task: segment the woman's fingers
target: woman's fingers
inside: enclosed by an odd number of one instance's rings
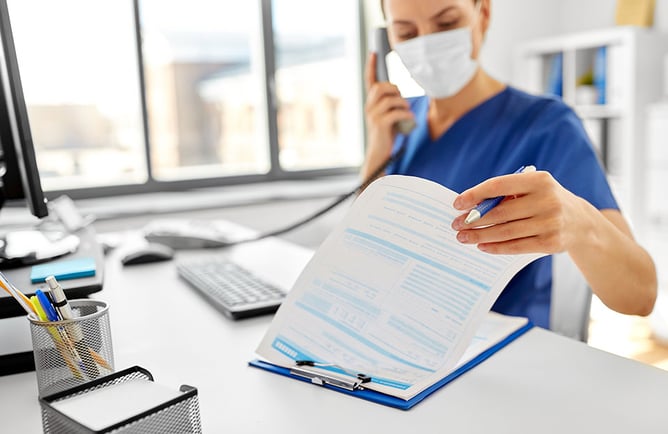
[[[543,206],[539,203],[535,203],[536,200],[541,201],[532,194],[519,196],[507,197],[498,205],[490,210],[480,219],[469,224],[465,223],[468,213],[461,214],[454,219],[452,223],[453,229],[457,230],[470,229],[503,223],[511,221],[524,219],[535,216],[536,212]]]
[[[531,172],[505,175],[491,178],[465,191],[457,197],[454,203],[455,208],[461,210],[465,210],[473,208],[479,203],[488,198],[492,198],[500,196],[517,196],[526,195],[532,192],[539,191],[549,187],[555,181],[548,172],[542,171]]]
[[[374,84],[369,91],[365,110],[370,128],[379,128],[386,130],[386,134],[392,134],[392,127],[397,121],[407,119],[413,119],[414,116],[410,109],[409,103],[402,97],[397,87],[390,83],[384,82],[380,82]]]
[[[367,107],[372,107],[376,105],[381,100],[388,97],[398,97],[403,99],[397,86],[391,83],[387,82],[379,82],[373,84],[369,89],[367,96]]]
[[[470,224],[465,223],[467,212],[455,218],[452,223],[453,229],[458,230],[457,239],[464,244],[476,244],[482,251],[508,254],[534,252],[549,253],[564,251],[577,235],[577,219],[579,199],[566,190],[546,172],[537,172],[492,178],[467,191],[471,197],[478,197],[479,191],[488,191],[498,195],[503,195],[507,198],[486,214],[479,220]],[[460,197],[465,202],[466,198],[463,193]]]

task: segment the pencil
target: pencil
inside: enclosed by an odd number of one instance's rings
[[[37,314],[29,298],[26,296],[9,282],[9,280],[0,271],[0,286],[11,296],[15,299],[28,314],[33,313]]]
[[[46,330],[50,335],[58,351],[72,373],[76,377],[80,379],[84,378],[74,362],[75,359],[71,352],[72,347],[68,348],[68,344],[63,341],[62,337],[56,329],[55,326],[46,326]],[[48,321],[46,314],[41,307],[37,298],[37,296],[33,296],[30,300],[32,305],[35,310],[37,315],[41,321]]]
[[[68,334],[84,363],[84,368],[87,375],[91,378],[97,378],[100,374],[96,362],[85,341],[82,329],[80,325],[75,323],[65,326]],[[73,320],[74,316],[67,299],[62,288],[53,275],[49,276],[45,279],[49,286],[55,309],[58,315],[64,320]]]
[[[89,348],[89,353],[90,351],[91,356],[95,361],[98,364],[102,367],[106,369],[111,371],[113,369],[112,368],[106,360],[99,354],[94,350],[91,348]]]

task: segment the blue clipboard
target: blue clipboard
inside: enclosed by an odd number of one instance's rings
[[[522,335],[533,327],[532,323],[528,322],[501,341],[483,352],[445,377],[410,399],[406,400],[371,390],[366,389],[356,390],[349,390],[329,384],[323,384],[322,387],[369,401],[403,410],[409,410],[427,397],[484,361],[490,357],[495,353]],[[254,367],[302,381],[310,383],[311,381],[307,378],[292,374],[290,369],[272,364],[258,359],[255,359],[249,362],[249,366]]]

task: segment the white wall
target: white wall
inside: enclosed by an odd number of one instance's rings
[[[490,25],[481,56],[481,63],[488,72],[499,80],[506,82],[511,82],[513,62],[513,52],[518,43],[532,39],[554,35],[560,33],[559,22],[553,18],[560,15],[560,0],[491,0],[491,9]]]
[[[615,26],[615,17],[617,0],[491,0],[492,12],[490,28],[481,60],[486,69],[501,81],[509,82],[512,76],[513,50],[517,43],[541,37],[578,32]],[[668,0],[656,0],[654,19],[654,30],[668,34]]]
[[[615,26],[616,0],[561,0],[559,21],[561,30],[565,33],[609,27]],[[668,32],[668,0],[656,0],[655,14],[654,19],[654,28],[659,31]]]
[[[615,25],[615,16],[616,0],[560,0],[559,25],[561,32],[566,33],[576,32],[607,27],[611,27]]]

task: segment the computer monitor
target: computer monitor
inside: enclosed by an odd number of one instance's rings
[[[41,185],[30,126],[20,75],[6,0],[0,0],[0,38],[3,46],[0,52],[0,162],[3,166],[0,170],[0,209],[5,200],[25,200],[33,215],[40,218],[48,215],[46,200]]]
[[[7,0],[0,0],[0,257],[0,268],[7,278],[28,296],[32,295],[40,284],[31,280],[31,265],[39,262],[53,261],[55,266],[60,261],[76,260],[81,258],[94,259],[96,266],[96,275],[60,282],[68,298],[72,299],[84,297],[102,289],[104,262],[103,253],[92,228],[84,228],[73,234],[42,224],[49,213],[45,196],[41,185],[29,118],[21,81],[18,60],[14,42]],[[34,369],[31,340],[25,313],[12,297],[0,289],[0,375],[22,372]],[[41,219],[37,225],[32,220],[26,224],[7,224],[5,216],[7,209],[2,210],[5,201],[14,202],[28,208],[33,215]]]
[[[6,0],[0,0],[0,210],[6,201],[22,200],[28,207],[32,214],[39,218],[46,217],[49,212],[46,198],[42,189],[26,103],[24,97],[17,55],[14,43],[11,24]],[[77,236],[60,231],[48,231],[34,227],[13,228],[3,224],[0,233],[0,270],[49,260],[75,251],[79,244],[79,240]],[[0,222],[4,221],[0,213]]]

